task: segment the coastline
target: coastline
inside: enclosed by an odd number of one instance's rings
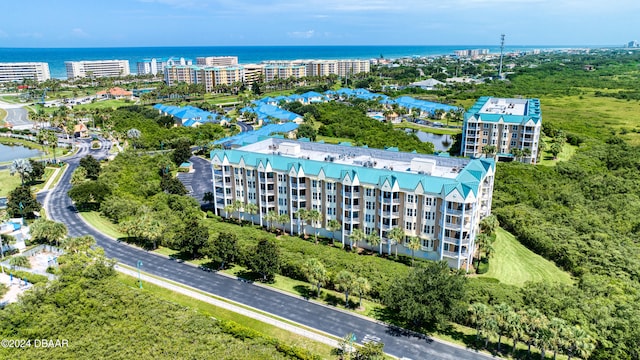
[[[496,45],[361,45],[351,46],[347,45],[301,46],[188,46],[134,47],[86,48],[0,48],[0,62],[48,62],[51,76],[57,79],[66,79],[65,61],[118,59],[123,60],[128,60],[132,73],[136,73],[136,63],[146,58],[156,58],[181,57],[194,59],[199,56],[237,56],[240,64],[255,63],[268,60],[321,59],[370,59],[383,57],[389,59],[414,56],[425,57],[453,55],[454,50],[477,49],[488,49],[490,54],[497,54],[501,49]],[[545,51],[604,48],[602,46],[564,46],[542,45],[537,46],[521,45],[505,46],[505,52],[523,52],[537,50]]]

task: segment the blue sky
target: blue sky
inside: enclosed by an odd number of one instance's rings
[[[12,1],[3,1],[0,25],[0,47],[212,46],[239,45],[482,45],[497,43],[501,33],[507,34],[507,42],[512,45],[618,45],[640,38],[637,16],[640,12],[640,1],[634,0],[393,0],[108,0],[104,1],[40,0]]]

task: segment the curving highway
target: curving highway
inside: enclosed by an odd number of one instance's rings
[[[103,247],[107,256],[111,257],[124,264],[135,267],[139,259],[143,264],[143,271],[205,291],[305,325],[339,337],[351,332],[355,334],[359,343],[366,335],[379,337],[385,345],[385,352],[398,357],[406,357],[412,359],[435,359],[446,360],[469,359],[489,359],[491,356],[422,336],[415,336],[401,329],[392,328],[383,324],[296,297],[213,273],[203,271],[193,266],[177,262],[119,242],[104,235],[86,224],[78,215],[67,193],[71,186],[70,181],[71,175],[77,166],[80,158],[88,154],[101,158],[106,156],[108,142],[103,140],[103,149],[91,150],[88,142],[80,142],[78,155],[66,160],[69,167],[54,190],[38,196],[44,203],[47,213],[53,220],[65,223],[69,230],[69,236],[92,235],[99,246]],[[203,176],[197,176],[193,197],[197,197],[206,188],[209,175],[207,161],[202,159],[193,161],[198,175],[203,172]]]

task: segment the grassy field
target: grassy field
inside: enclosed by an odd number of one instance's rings
[[[0,109],[0,126],[4,125],[5,123],[5,119],[7,115],[7,111],[3,109]]]
[[[8,168],[4,170],[0,170],[0,197],[6,197],[10,192],[21,184],[21,180],[18,174],[11,176]],[[42,179],[32,186],[32,191],[37,191],[41,190],[44,185],[49,178],[53,173],[54,169],[46,167],[45,170],[45,174]]]
[[[555,166],[558,162],[563,161],[567,161],[575,154],[577,147],[566,143],[563,145],[562,152],[559,153],[557,158],[553,160],[553,155],[548,151],[543,152],[541,155],[539,165],[551,166]],[[546,137],[544,140],[549,144],[551,139]]]
[[[408,128],[429,133],[444,135],[455,135],[461,133],[463,129],[452,129],[432,127],[403,121],[402,123],[393,125],[394,128],[404,129]]]
[[[330,359],[334,357],[331,354],[332,348],[329,346],[279,328],[239,314],[215,306],[179,293],[168,290],[153,284],[145,283],[142,291],[150,293],[163,299],[187,307],[207,316],[211,316],[217,319],[233,321],[246,327],[250,328],[263,334],[285,342],[290,345],[294,345],[302,347],[320,356],[324,359]],[[117,278],[120,282],[132,287],[137,287],[137,279],[120,273]]]
[[[540,99],[544,121],[548,121],[570,132],[581,133],[598,138],[605,139],[610,136],[612,128],[619,133],[623,131],[627,133],[622,137],[633,145],[640,145],[640,134],[633,131],[640,131],[640,118],[638,114],[640,107],[640,101],[628,101],[605,97],[597,97],[590,95],[583,95]]]
[[[124,106],[129,106],[134,104],[134,102],[130,101],[121,100],[117,100],[112,100],[97,101],[93,103],[78,105],[74,106],[74,109],[113,109],[118,108]]]
[[[126,235],[118,230],[117,225],[113,224],[107,219],[101,216],[99,212],[95,211],[89,212],[80,212],[79,215],[88,223],[99,231],[109,236],[117,239],[118,238],[126,237]]]
[[[16,96],[10,95],[6,95],[4,96],[0,96],[0,101],[6,102],[9,103],[20,103],[20,99]]]
[[[349,142],[352,144],[356,143],[353,139],[345,138],[331,137],[318,135],[316,139],[316,141],[324,141],[325,143],[336,144],[340,143],[341,142]]]
[[[494,251],[493,255],[489,263],[489,269],[487,273],[479,276],[494,278],[506,284],[521,286],[527,281],[550,282],[558,282],[568,284],[573,283],[570,275],[560,269],[553,263],[536,254],[517,241],[515,237],[504,229],[499,228],[497,232],[497,238],[493,245]]]

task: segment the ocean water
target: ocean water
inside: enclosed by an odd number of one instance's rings
[[[145,58],[152,58],[181,57],[193,59],[200,56],[237,56],[240,63],[254,63],[266,60],[323,59],[366,59],[383,57],[388,58],[395,58],[407,56],[419,56],[452,55],[454,50],[471,49],[489,49],[490,53],[499,53],[499,46],[467,45],[457,45],[453,46],[226,46],[204,47],[132,47],[110,48],[0,48],[0,62],[48,62],[52,78],[66,79],[65,61],[118,59],[123,60],[129,60],[131,73],[135,73],[137,62]],[[584,46],[505,46],[505,52],[519,52],[537,49],[584,48]]]

